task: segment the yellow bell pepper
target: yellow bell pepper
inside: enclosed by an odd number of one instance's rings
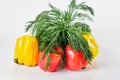
[[[99,51],[98,45],[94,37],[94,36],[89,33],[83,33],[83,36],[88,43],[90,48],[91,53],[92,51],[93,58],[95,58],[98,54],[98,49]]]
[[[14,61],[19,64],[23,64],[27,66],[33,66],[37,65],[38,50],[38,40],[34,37],[30,35],[24,35],[24,36],[17,38],[16,43],[14,54]]]

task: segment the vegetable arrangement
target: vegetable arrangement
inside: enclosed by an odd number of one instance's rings
[[[91,30],[89,26],[86,22],[86,20],[93,21],[92,16],[94,16],[94,12],[92,7],[88,6],[85,2],[82,2],[78,4],[77,5],[76,0],[71,0],[67,10],[66,11],[62,11],[58,8],[54,7],[53,5],[49,4],[50,10],[47,10],[42,12],[38,15],[36,16],[35,20],[31,21],[29,21],[27,26],[25,28],[26,31],[31,31],[32,35],[33,36],[27,35],[17,39],[16,44],[16,46],[14,55],[14,61],[19,64],[23,64],[29,66],[33,66],[37,64],[43,71],[53,72],[66,67],[69,70],[73,70],[71,71],[83,69],[89,64],[91,64],[92,60],[97,56],[98,52],[98,45],[94,37],[91,32]]]

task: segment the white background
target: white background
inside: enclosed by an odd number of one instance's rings
[[[94,8],[95,12],[95,16],[94,23],[91,23],[92,32],[96,39],[99,45],[100,51],[99,49],[99,54],[93,62],[91,66],[89,66],[86,70],[74,71],[70,71],[66,70],[60,71],[53,73],[44,72],[40,70],[38,66],[34,67],[29,67],[18,65],[13,62],[13,56],[16,38],[21,36],[25,33],[24,28],[26,22],[30,20],[33,20],[37,14],[44,10],[49,9],[47,4],[50,3],[62,9],[66,8],[66,4],[68,4],[69,0],[0,0],[0,80],[110,80],[119,80],[120,69],[120,35],[119,37],[120,31],[120,1],[118,0],[86,0],[88,4],[89,4]],[[82,0],[77,0],[80,1]]]

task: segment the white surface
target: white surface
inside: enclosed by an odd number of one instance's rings
[[[120,4],[119,6],[120,1],[118,0],[88,0],[88,3],[94,8],[95,12],[95,18],[94,22],[91,27],[93,32],[93,34],[97,40],[99,44],[100,51],[98,57],[94,60],[92,65],[85,70],[79,71],[70,71],[66,70],[60,71],[53,73],[49,73],[41,71],[38,66],[34,67],[29,67],[18,65],[13,62],[13,56],[16,38],[24,34],[24,27],[26,22],[30,20],[33,20],[36,15],[43,10],[48,9],[48,7],[47,3],[49,2],[62,9],[64,9],[69,0],[0,0],[0,80],[110,80],[119,80],[120,78],[119,76],[120,72],[120,57],[120,35],[119,37],[120,31]]]

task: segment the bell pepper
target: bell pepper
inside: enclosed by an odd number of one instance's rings
[[[54,47],[52,52],[50,53],[48,54],[50,55],[47,55],[43,57],[42,57],[45,51],[45,48],[44,50],[39,52],[38,61],[38,65],[41,69],[41,70],[49,72],[54,72],[59,68],[62,58],[63,53],[61,47],[57,46],[59,47]],[[47,62],[51,62],[50,63],[46,69]],[[49,56],[50,59],[48,59]]]
[[[77,51],[73,49],[70,45],[67,45],[65,49],[66,55],[66,68],[73,71],[79,70],[86,67],[88,65],[88,61],[86,59],[85,61],[84,55],[82,51]]]
[[[95,58],[98,54],[98,49],[99,51],[98,45],[93,35],[89,33],[83,33],[83,36],[88,43],[90,48],[91,53],[92,51],[93,58]]]
[[[24,35],[24,36],[17,38],[16,43],[14,54],[14,62],[18,63],[19,64],[23,64],[27,66],[33,66],[37,65],[38,50],[38,40],[34,37],[30,35]]]

